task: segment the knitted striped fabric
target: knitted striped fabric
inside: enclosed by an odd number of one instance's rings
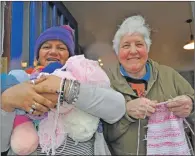
[[[79,142],[79,143],[75,145],[75,141],[69,137],[68,136],[66,141],[65,139],[63,143],[58,149],[57,147],[55,155],[78,155],[76,156],[81,155],[79,156],[83,155],[87,155],[90,156],[94,155],[94,145],[95,137],[92,137],[89,141],[83,142]],[[40,144],[37,149],[37,154],[40,155],[44,155],[44,156],[48,154],[44,152],[42,152],[42,147],[41,149]],[[52,153],[50,150],[49,155],[52,155]],[[64,146],[65,145],[67,146]]]
[[[176,116],[171,112],[170,113],[166,106],[167,102],[162,102],[164,103],[159,103],[156,108],[156,112],[150,117],[148,122],[147,141],[147,155],[190,155],[190,151],[187,142],[185,135],[184,129],[183,118],[180,118]]]

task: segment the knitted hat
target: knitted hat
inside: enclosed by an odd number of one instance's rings
[[[72,28],[69,27],[71,26],[65,25],[63,26],[58,26],[52,27],[46,30],[42,33],[41,34],[36,41],[35,46],[35,54],[38,61],[39,55],[39,51],[42,44],[47,41],[52,40],[59,40],[63,42],[67,47],[69,51],[71,57],[72,55],[73,57],[75,48],[73,32]]]

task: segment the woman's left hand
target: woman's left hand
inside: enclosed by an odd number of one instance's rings
[[[169,111],[173,112],[173,114],[179,117],[180,117],[184,118],[189,116],[192,110],[193,106],[193,105],[192,101],[190,97],[186,95],[181,95],[169,100],[169,104],[168,102],[167,106],[169,109]]]

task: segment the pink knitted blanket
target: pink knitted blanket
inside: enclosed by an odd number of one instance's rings
[[[190,155],[190,151],[187,142],[185,135],[183,122],[183,118],[180,118],[176,116],[171,112],[170,113],[166,106],[167,102],[163,102],[158,104],[156,108],[156,112],[149,118],[147,136],[147,155]]]
[[[46,152],[48,155],[50,150],[52,150],[52,155],[55,155],[55,150],[67,139],[67,135],[75,141],[86,141],[90,139],[94,134],[97,129],[99,121],[99,118],[82,111],[77,108],[71,104],[64,104],[63,106],[59,106],[59,110],[53,109],[48,113],[48,117],[47,117],[40,121],[38,134],[41,148],[42,148],[42,152]],[[78,80],[82,84],[90,84],[96,86],[107,88],[110,88],[110,81],[107,75],[99,65],[98,61],[95,61],[87,59],[82,55],[76,55],[78,56],[73,56],[69,58],[64,66],[60,69],[57,69],[51,74],[59,77],[74,80]],[[55,127],[51,127],[52,124]],[[86,99],[87,101],[87,96]]]

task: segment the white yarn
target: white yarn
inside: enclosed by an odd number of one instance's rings
[[[65,128],[68,133],[68,136],[74,140],[74,141],[79,142],[84,142],[91,139],[96,131],[98,127],[99,122],[99,118],[85,112],[75,107],[72,111],[65,116],[64,115],[64,120],[63,118]]]
[[[137,147],[137,154],[136,155],[138,156],[139,155],[139,151],[140,139],[140,130],[141,124],[141,120],[139,118],[139,122],[138,125],[139,123],[138,128],[138,134]]]

